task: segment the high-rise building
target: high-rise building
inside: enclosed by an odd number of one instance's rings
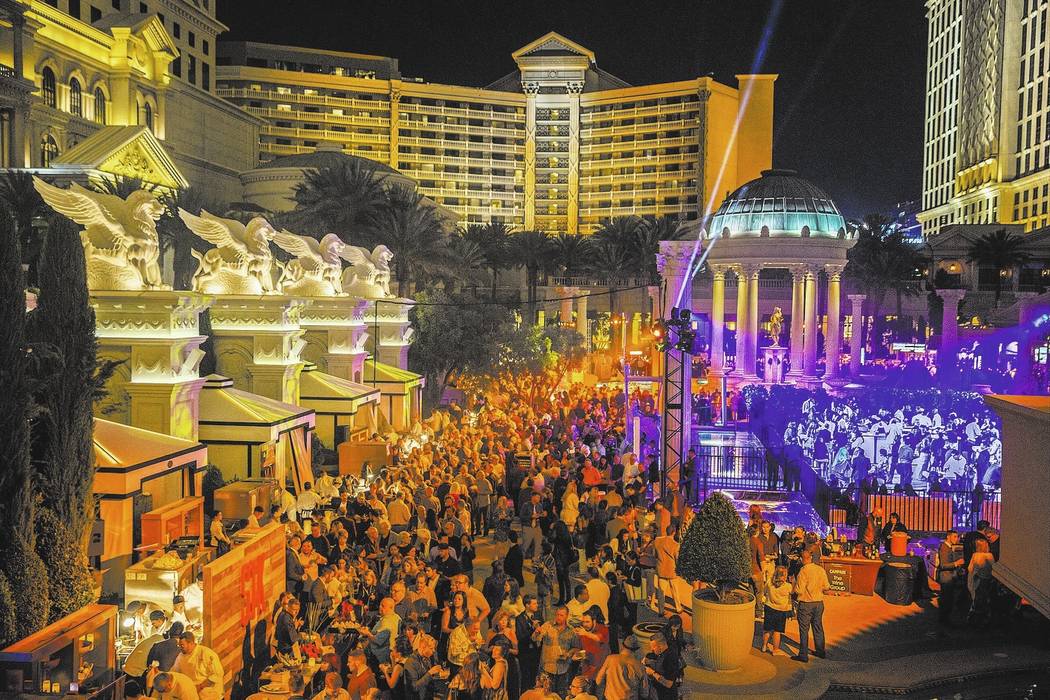
[[[438,84],[402,76],[397,58],[245,42],[220,42],[216,81],[217,93],[267,121],[259,136],[258,157],[263,162],[285,155],[311,152],[322,144],[336,144],[348,153],[377,161],[417,180],[422,193],[455,213],[464,222],[500,221],[522,229],[587,233],[602,221],[620,215],[675,215],[696,220],[729,192],[771,166],[774,75],[739,75],[736,89],[708,77],[633,87],[597,67],[593,52],[552,31],[511,54],[519,69],[483,88]]]
[[[949,224],[1021,224],[1026,232],[1050,225],[1050,54],[1047,37],[1050,9],[1048,0],[927,0],[928,37],[922,209],[919,218],[927,238]]]

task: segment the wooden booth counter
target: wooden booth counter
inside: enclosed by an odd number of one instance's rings
[[[141,543],[142,547],[157,546],[163,547],[181,537],[196,536],[199,540],[198,546],[203,548],[203,497],[185,497],[143,514],[141,518]]]
[[[60,697],[68,694],[83,694],[100,689],[114,680],[116,663],[115,639],[117,632],[118,609],[115,605],[90,604],[0,651],[0,695],[15,697],[50,695]]]
[[[276,482],[271,480],[243,480],[230,483],[216,490],[213,495],[214,503],[214,509],[222,512],[226,521],[239,520],[248,520],[256,506],[261,506],[268,516]]]
[[[826,556],[821,558],[821,564],[826,571],[833,591],[838,592],[872,596],[879,571],[883,563],[881,559],[873,560],[861,557],[845,556],[830,557]]]

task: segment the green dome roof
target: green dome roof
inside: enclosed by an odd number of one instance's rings
[[[845,222],[836,205],[827,194],[792,170],[767,170],[762,172],[762,176],[743,185],[727,197],[712,218],[710,228],[711,235],[722,235],[727,228],[730,237],[761,236],[765,227],[769,236],[786,237],[790,236],[839,237],[841,231],[845,232]]]

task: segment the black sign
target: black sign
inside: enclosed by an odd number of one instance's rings
[[[830,584],[830,588],[833,592],[840,593],[850,593],[851,589],[851,567],[837,564],[829,564],[825,567]]]

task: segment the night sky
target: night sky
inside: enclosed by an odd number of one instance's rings
[[[231,28],[224,37],[391,56],[399,59],[401,74],[434,82],[480,87],[516,69],[510,53],[552,29],[595,51],[597,66],[635,85],[686,79],[712,73],[720,81],[735,85],[733,74],[752,72],[776,73],[774,165],[794,169],[827,190],[848,217],[874,210],[889,212],[896,202],[921,196],[922,138],[925,71],[925,20],[921,0],[784,0],[762,65],[754,65],[773,2],[762,0],[695,0],[691,2],[419,2],[347,0],[308,0],[292,3],[218,0],[218,18]]]

